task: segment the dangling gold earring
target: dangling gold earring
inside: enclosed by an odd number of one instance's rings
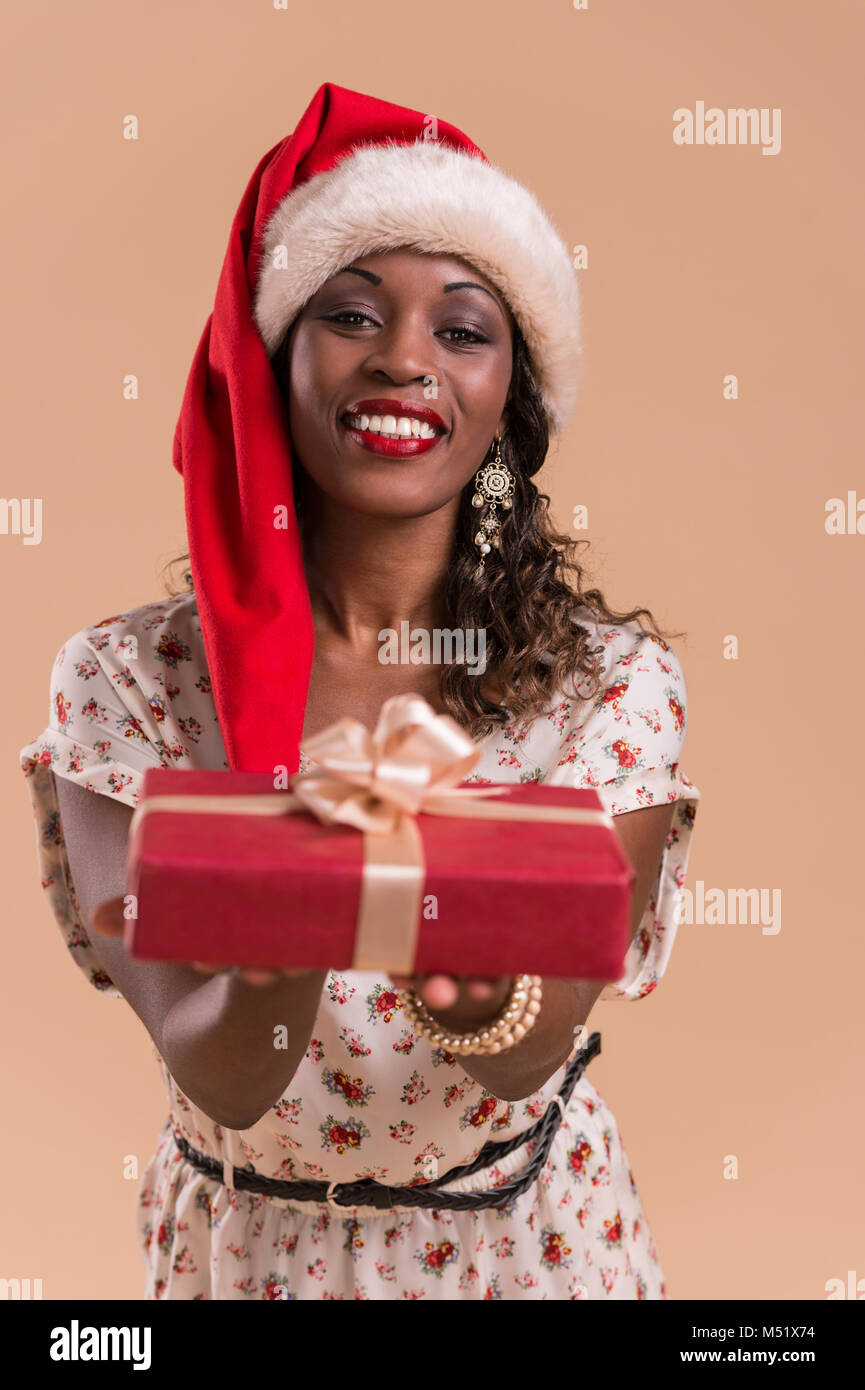
[[[476,491],[472,498],[472,505],[477,508],[490,504],[489,514],[482,521],[474,540],[480,552],[479,571],[485,569],[485,558],[493,546],[501,551],[501,520],[496,510],[500,506],[506,511],[512,509],[515,486],[515,477],[501,458],[501,439],[496,437],[496,453],[494,459],[479,469],[474,480]]]

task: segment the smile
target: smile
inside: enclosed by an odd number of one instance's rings
[[[434,438],[439,432],[431,425],[414,417],[387,415],[347,414],[345,418],[352,427],[362,432],[367,432],[390,438]]]
[[[439,430],[425,421],[406,416],[355,414],[343,415],[341,423],[352,440],[367,451],[388,457],[412,457],[426,452],[435,447],[446,434],[446,430]]]

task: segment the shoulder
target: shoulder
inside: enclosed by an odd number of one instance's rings
[[[574,621],[587,635],[586,650],[597,658],[599,688],[590,703],[590,709],[597,712],[629,710],[648,701],[673,709],[684,730],[686,685],[682,663],[674,648],[662,638],[646,630],[637,620],[620,624],[598,622],[589,609],[580,606],[575,610]],[[586,693],[591,688],[587,676],[576,688]]]
[[[54,741],[57,767],[61,752],[76,774],[86,767],[122,767],[124,777],[154,764],[173,766],[225,766],[225,762],[195,597],[190,591],[148,603],[99,619],[70,636],[57,653],[51,674],[49,736]]]
[[[50,677],[50,722],[53,728],[83,742],[92,741],[96,729],[102,737],[108,729],[137,743],[153,742],[158,755],[169,732],[174,733],[170,713],[181,705],[186,719],[208,722],[212,697],[195,597],[186,593],[143,604],[95,621],[67,638],[56,655]]]
[[[557,744],[552,756],[552,780],[580,786],[591,786],[614,797],[609,806],[613,813],[676,798],[685,784],[679,770],[687,718],[687,700],[683,667],[674,649],[663,639],[652,635],[636,621],[618,624],[597,622],[591,613],[580,611],[578,618],[587,635],[587,652],[598,660],[594,679],[580,671],[570,694],[564,692],[551,717],[557,730]]]
[[[143,660],[170,668],[195,661],[203,650],[199,617],[194,593],[185,593],[146,603],[101,619],[84,627],[65,640],[54,660],[54,676],[85,681],[106,677],[115,687],[121,687],[135,670],[135,664]]]

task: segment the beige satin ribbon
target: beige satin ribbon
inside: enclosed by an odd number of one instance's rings
[[[496,799],[509,791],[508,785],[458,787],[480,758],[480,749],[450,716],[436,713],[423,697],[407,693],[386,701],[373,734],[356,719],[344,718],[304,743],[304,752],[315,762],[317,771],[291,776],[291,792],[257,795],[182,794],[149,796],[134,810],[129,837],[144,815],[153,812],[277,815],[308,811],[324,824],[349,824],[363,832],[363,869],[352,969],[360,971],[383,971],[393,974],[413,974],[426,872],[422,838],[415,819],[418,812],[456,817],[613,826],[612,817],[603,811],[582,808],[520,804]]]

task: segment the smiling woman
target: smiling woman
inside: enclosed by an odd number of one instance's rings
[[[441,706],[477,738],[490,734],[508,718],[529,719],[546,709],[554,695],[585,676],[584,696],[597,694],[601,666],[589,625],[577,622],[578,605],[604,623],[629,623],[645,615],[652,623],[642,629],[665,642],[683,634],[663,632],[648,609],[612,610],[598,589],[585,589],[578,542],[553,528],[549,499],[532,481],[549,451],[550,427],[524,337],[501,293],[461,259],[404,248],[365,257],[333,275],[293,320],[272,359],[295,454],[294,497],[308,571],[333,572],[338,556],[316,561],[333,503],[351,512],[353,564],[358,516],[428,521],[442,530],[425,533],[447,557],[440,572],[448,578],[434,627],[485,632],[487,679],[480,683],[464,663],[443,664],[429,684]],[[492,455],[491,439],[513,480],[513,500],[495,543],[498,561],[479,567],[476,473]],[[430,440],[380,439],[381,432],[397,436],[398,416],[426,418],[435,432]],[[392,396],[363,397],[363,383],[404,382]],[[403,530],[409,566],[416,542]],[[360,415],[360,428],[349,427],[346,418]]]
[[[261,161],[237,213],[216,302],[188,380],[173,459],[184,480],[191,566],[188,589],[85,628],[60,649],[52,675],[50,727],[20,754],[39,820],[41,877],[73,957],[99,991],[127,999],[153,1038],[172,1113],[138,1190],[138,1225],[151,1298],[664,1299],[667,1289],[615,1119],[584,1071],[598,1048],[584,1027],[597,999],[640,1000],[658,985],[670,956],[699,793],[679,769],[686,719],[686,683],[677,657],[645,608],[617,614],[584,582],[575,542],[557,532],[534,478],[574,405],[580,354],[578,290],[566,247],[530,191],[492,165],[464,134],[443,122],[430,142],[423,115],[325,84],[293,134]],[[469,980],[458,973],[417,980],[358,971],[252,977],[225,965],[200,968],[130,959],[121,941],[128,823],[148,767],[313,770],[314,735],[349,714],[372,728],[389,698],[414,693],[453,718],[479,747],[471,783],[533,781],[596,790],[635,869],[630,946],[620,980]],[[485,670],[445,657],[413,665],[380,661],[380,634],[406,626],[421,632],[484,632]],[[421,1022],[412,986],[455,1053]],[[543,930],[546,895],[540,882],[530,934]],[[493,929],[466,909],[465,932]],[[508,1048],[473,1046],[492,1031]]]

